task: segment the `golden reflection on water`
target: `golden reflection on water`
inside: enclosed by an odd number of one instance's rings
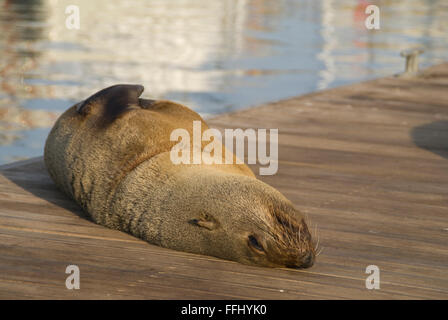
[[[287,0],[154,0],[150,1],[130,0],[111,1],[107,0],[42,0],[14,1],[0,0],[0,163],[42,154],[43,145],[49,129],[59,114],[75,102],[106,86],[118,83],[139,83],[145,85],[145,97],[170,99],[183,102],[206,116],[331,87],[400,72],[404,64],[398,53],[403,49],[418,46],[427,48],[422,60],[423,66],[447,61],[448,55],[448,2],[440,0],[387,1]],[[369,4],[379,5],[381,12],[381,29],[368,31],[364,26],[365,8]],[[65,25],[67,5],[79,5],[81,18],[80,30],[68,30]]]

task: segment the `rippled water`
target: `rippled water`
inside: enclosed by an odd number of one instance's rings
[[[188,105],[203,115],[207,116],[344,84],[397,73],[403,71],[404,61],[399,54],[401,50],[421,45],[426,51],[421,58],[422,67],[448,61],[448,0],[379,1],[295,0],[157,0],[152,1],[130,0],[61,1],[54,0],[0,1],[0,164],[42,154],[45,138],[58,115],[72,104],[107,86],[118,83],[137,83],[145,85],[145,97],[172,99]],[[367,30],[364,25],[365,8],[369,3],[378,5],[381,11],[381,30]],[[67,30],[65,9],[69,5],[78,5],[80,10],[80,30]]]

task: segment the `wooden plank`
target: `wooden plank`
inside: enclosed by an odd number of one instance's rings
[[[427,69],[421,77],[410,79],[386,78],[320,92],[219,116],[207,121],[215,128],[279,128],[279,169],[276,175],[259,178],[279,189],[309,217],[312,225],[317,226],[320,242],[324,249],[313,268],[304,270],[272,269],[247,266],[210,257],[178,252],[148,244],[129,235],[94,224],[76,204],[56,189],[46,171],[41,157],[0,166],[0,298],[5,299],[242,299],[448,299],[448,92],[448,63]],[[79,265],[81,272],[81,290],[65,289],[65,267],[70,264]],[[381,289],[368,291],[365,286],[365,268],[372,263],[381,269]],[[258,173],[259,165],[252,165],[254,172]]]

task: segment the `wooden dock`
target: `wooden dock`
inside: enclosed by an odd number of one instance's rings
[[[419,78],[403,79],[392,77],[325,91],[220,116],[208,121],[212,126],[220,128],[279,128],[279,170],[275,176],[261,176],[262,180],[276,187],[284,194],[317,225],[323,250],[314,267],[305,270],[273,269],[252,267],[208,257],[173,251],[148,244],[129,235],[91,223],[75,204],[55,188],[46,171],[41,157],[0,167],[0,299],[43,299],[252,299],[448,299],[448,63],[428,69]],[[66,267],[75,263],[80,269],[81,288],[76,290],[65,289]],[[366,268],[375,264],[380,270],[380,290],[366,290]]]

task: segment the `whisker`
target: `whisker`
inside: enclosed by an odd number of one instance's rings
[[[323,251],[324,247],[321,247],[319,251],[316,253],[316,257],[320,255]]]

